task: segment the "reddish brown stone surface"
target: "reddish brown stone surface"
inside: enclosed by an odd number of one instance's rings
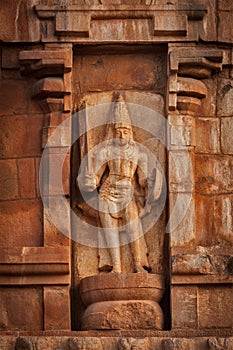
[[[23,198],[35,198],[36,196],[35,175],[35,162],[34,158],[23,158],[18,160],[19,177],[20,197]]]
[[[1,173],[0,175],[1,181],[2,187],[1,185],[0,195],[0,199],[3,200],[10,199],[14,199],[19,197],[18,181],[17,174],[17,164],[15,160],[0,160]]]
[[[39,246],[43,243],[42,230],[42,208],[40,200],[16,200],[14,201],[6,201],[0,202],[1,212],[1,225],[0,223],[1,231],[1,239],[0,237],[2,247],[10,247],[35,246]]]
[[[156,85],[156,90],[161,91],[164,87],[164,81],[161,75],[157,75],[158,69],[161,73],[165,67],[165,62],[162,56],[163,50],[161,47],[158,52],[162,55],[157,55],[141,53],[137,54],[127,54],[118,56],[114,55],[84,55],[84,57],[75,54],[75,60],[74,65],[77,67],[74,73],[74,83],[78,89],[81,89],[80,93],[87,92],[115,90],[119,90],[123,89],[128,90],[154,90]],[[82,76],[78,73],[82,69]]]
[[[36,115],[25,115],[15,116],[3,116],[0,118],[1,134],[1,156],[4,158],[12,158],[32,156],[41,156],[41,139],[42,135],[43,115],[40,114]],[[23,104],[25,104],[25,100],[27,100],[27,97],[24,97]],[[33,128],[30,126],[33,125]]]
[[[69,292],[69,288],[65,287],[61,288],[62,287],[45,287],[44,290],[44,330],[70,330],[70,309]],[[53,301],[56,300],[56,303]]]
[[[1,331],[7,330],[11,329],[17,331],[21,330],[28,331],[43,330],[43,310],[42,291],[39,287],[38,289],[34,288],[1,288],[0,292],[1,300],[0,304],[1,314]]]
[[[57,1],[49,0],[10,1],[3,0],[0,12],[1,25],[0,120],[0,285],[0,348],[6,350],[41,349],[103,349],[220,350],[233,348],[232,332],[233,216],[233,105],[232,40],[233,5],[231,0],[204,0],[199,2],[139,0],[84,1],[70,0]],[[57,169],[69,146],[71,130],[50,144],[46,165],[47,179],[55,185],[46,187],[47,201],[63,219],[62,233],[52,222],[48,209],[43,207],[40,199],[39,178],[40,157],[49,137],[59,123],[69,117],[84,94],[89,94],[90,106],[101,100],[100,93],[112,94],[113,90],[125,90],[128,97],[136,93],[133,102],[149,107],[161,104],[159,112],[169,116],[169,126],[166,131],[167,139],[166,152],[158,152],[164,166],[168,187],[167,216],[171,215],[178,199],[177,218],[186,207],[186,214],[176,227],[164,237],[165,219],[158,223],[155,231],[160,234],[156,240],[149,231],[147,238],[149,258],[153,265],[153,271],[163,271],[166,275],[165,296],[161,303],[165,316],[165,328],[173,331],[149,332],[132,328],[162,328],[162,322],[156,324],[156,317],[161,314],[150,304],[129,299],[119,302],[123,294],[110,292],[115,298],[116,305],[105,305],[105,318],[102,307],[87,315],[94,328],[98,321],[102,328],[128,328],[127,333],[114,331],[49,334],[32,332],[53,330],[59,332],[80,326],[83,309],[78,289],[81,278],[93,274],[99,275],[97,248],[72,245],[68,237],[73,233],[68,210],[64,211],[59,196],[63,191],[69,204],[76,197],[70,166],[77,155],[67,155],[63,168],[63,189],[58,188]],[[153,144],[140,133],[138,140]],[[105,293],[97,302],[108,303]],[[141,288],[140,297],[145,291],[138,280],[136,288]],[[19,331],[28,331],[27,335],[15,333]],[[192,168],[186,165],[190,156]],[[175,170],[174,158],[179,166]],[[4,331],[14,331],[7,335]],[[181,134],[178,138],[175,129]]]
[[[197,308],[197,290],[196,286],[177,286],[172,288],[172,292],[171,290],[172,296],[171,295],[172,303],[172,312],[173,316],[172,321],[172,329],[184,329],[188,328],[193,329],[197,328],[198,323]],[[176,310],[179,310],[178,314]]]
[[[196,209],[195,207],[196,223],[196,239],[197,245],[208,246],[212,244],[213,242],[213,238],[214,232],[213,234],[214,227],[213,229],[214,213],[214,198],[208,196],[196,195],[195,199]]]
[[[0,87],[1,85],[1,98],[0,102],[1,110],[1,115],[3,115],[14,114],[12,115],[24,113],[27,111],[27,101],[28,97],[27,90],[27,85],[25,81],[15,80],[1,80]]]
[[[233,294],[233,290],[231,286],[227,287],[220,286],[222,287],[205,288],[207,287],[201,288],[198,291],[198,313],[199,325],[200,329],[216,328],[216,323],[218,326],[218,328],[232,328],[233,321],[231,316],[232,314],[232,304],[231,302]]]

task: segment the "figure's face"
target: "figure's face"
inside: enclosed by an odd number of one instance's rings
[[[120,146],[124,146],[128,144],[130,140],[131,134],[129,129],[121,127],[117,128],[116,127],[115,132],[116,144]]]

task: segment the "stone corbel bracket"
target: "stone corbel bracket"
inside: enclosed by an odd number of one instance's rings
[[[194,46],[186,47],[174,46],[170,43],[169,48],[170,69],[169,76],[169,112],[179,111],[182,114],[195,115],[201,105],[201,100],[206,97],[207,91],[206,87],[202,79],[209,78],[214,71],[218,71],[222,69],[223,53],[221,50],[209,49],[202,49]]]
[[[72,49],[69,45],[66,49],[60,49],[51,48],[43,50],[22,51],[20,52],[21,70],[21,74],[30,76],[35,78],[35,82],[32,89],[32,97],[41,100],[43,108],[46,112],[69,112],[71,109],[71,81],[72,59]]]
[[[52,41],[89,43],[108,42],[133,42],[137,41],[156,42],[189,41],[195,41],[199,39],[199,24],[203,19],[208,10],[208,6],[202,2],[195,1],[195,3],[188,2],[153,5],[135,5],[134,7],[125,5],[97,5],[93,6],[79,5],[36,5],[34,9],[38,17],[41,21],[42,35],[42,42]]]

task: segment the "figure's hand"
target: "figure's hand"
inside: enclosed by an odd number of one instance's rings
[[[78,186],[85,191],[90,192],[94,191],[95,190],[97,186],[96,181],[96,177],[94,173],[86,173],[85,175],[77,177],[76,182],[77,180],[77,186]]]
[[[148,184],[148,179],[147,178],[143,176],[144,177],[139,178],[139,185],[143,188],[147,188]]]

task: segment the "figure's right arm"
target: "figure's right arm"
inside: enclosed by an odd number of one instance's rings
[[[92,161],[91,170],[86,167],[84,171],[82,171],[76,179],[77,188],[78,187],[82,190],[89,192],[93,191],[98,187],[102,177],[104,173],[107,166],[105,159],[106,159],[106,151],[107,150],[103,149],[101,150],[93,153],[91,157]]]

